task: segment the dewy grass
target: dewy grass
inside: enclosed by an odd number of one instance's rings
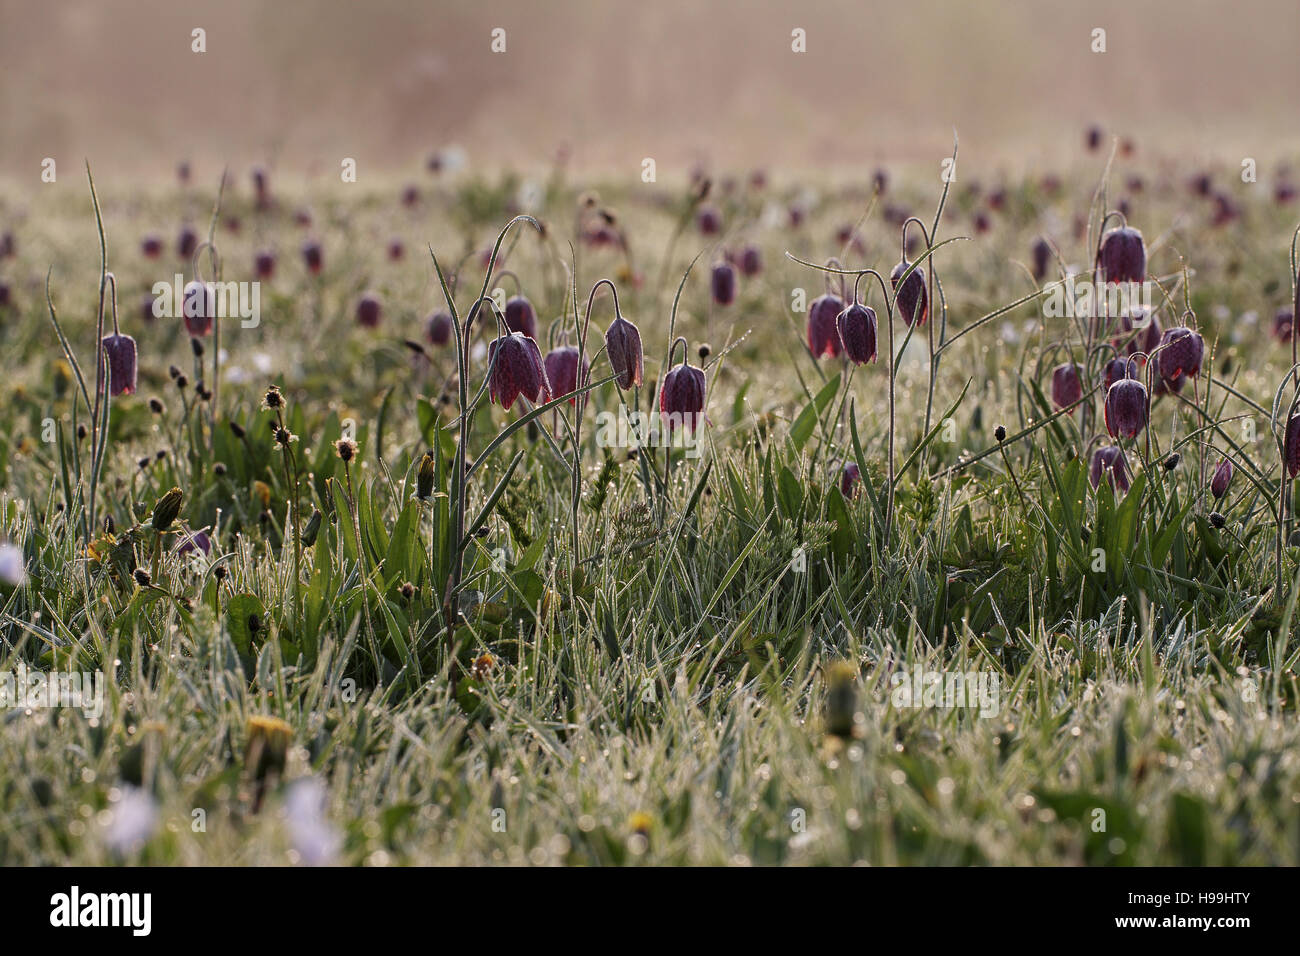
[[[410,194],[392,183],[329,203],[264,170],[246,197],[215,182],[123,203],[121,185],[90,182],[101,268],[84,207],[23,221],[3,270],[7,414],[0,422],[0,767],[0,861],[8,863],[449,863],[1298,864],[1294,808],[1300,789],[1296,613],[1300,544],[1291,534],[1300,448],[1294,324],[1281,339],[1244,318],[1294,304],[1299,233],[1286,206],[1252,207],[1250,220],[1188,226],[1189,196],[1153,161],[1142,203],[1119,215],[1094,177],[1120,182],[1136,161],[1113,155],[1104,169],[1060,170],[1060,185],[1000,177],[988,195],[899,169],[844,239],[836,191],[797,197],[799,226],[766,217],[764,185],[663,185],[657,198],[617,181],[553,186],[534,215],[511,218],[512,180],[475,171]],[[174,250],[138,237],[168,235],[196,198],[214,205],[205,242],[190,228],[181,271],[262,282],[267,321],[252,329],[214,317],[210,337],[115,306],[177,272]],[[1150,316],[1048,316],[1045,302],[1090,274],[1156,281]],[[104,675],[103,713],[18,695],[19,677],[97,673]],[[423,262],[387,254],[392,237],[451,252]],[[590,335],[597,296],[608,290],[614,313]],[[553,225],[572,218],[576,243],[562,255]],[[828,277],[842,288],[824,315],[816,292]],[[46,303],[24,296],[46,276]],[[502,274],[516,294],[496,304]],[[663,343],[647,364],[642,338]],[[602,413],[630,427],[595,427]]]

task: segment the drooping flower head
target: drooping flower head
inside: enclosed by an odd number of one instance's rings
[[[660,405],[661,417],[670,432],[680,426],[693,433],[702,419],[705,402],[706,383],[703,371],[684,362],[680,366],[673,367],[665,376],[660,391]]]
[[[109,390],[111,395],[134,394],[137,386],[137,353],[135,340],[129,335],[113,334],[104,337],[102,341],[109,378]]]
[[[197,338],[211,334],[216,311],[216,299],[215,290],[211,284],[195,280],[190,282],[184,287],[182,301],[183,321],[190,336]]]
[[[1122,379],[1139,379],[1139,364],[1132,358],[1117,357],[1109,361],[1103,368],[1103,390],[1108,393],[1111,386]]]
[[[924,325],[928,316],[928,294],[924,267],[918,266],[903,281],[900,289],[900,280],[912,265],[904,257],[892,270],[890,276],[891,285],[896,291],[896,304],[900,317],[909,325]]]
[[[518,332],[514,332],[500,337],[489,344],[488,357],[490,371],[489,386],[490,399],[505,408],[510,408],[521,395],[535,403],[550,396],[550,386],[540,352],[534,340]]]
[[[1106,446],[1097,449],[1094,453],[1090,464],[1089,479],[1091,486],[1096,489],[1104,477],[1111,482],[1113,488],[1121,493],[1127,492],[1130,486],[1125,458],[1120,446]]]
[[[855,302],[839,314],[836,321],[837,330],[844,353],[856,366],[875,361],[877,356],[877,316],[873,309],[861,303]]]
[[[1114,383],[1107,392],[1104,407],[1104,415],[1107,431],[1113,438],[1118,436],[1133,438],[1148,423],[1150,402],[1146,387],[1139,381],[1133,379],[1125,378]]]
[[[605,335],[606,351],[612,368],[616,376],[615,381],[620,389],[626,390],[643,384],[643,352],[641,339],[637,326],[619,314],[608,328]]]
[[[1296,413],[1289,418],[1286,428],[1284,442],[1284,457],[1288,477],[1295,478],[1300,472],[1300,413]]]
[[[736,276],[734,268],[726,261],[715,264],[712,269],[710,285],[714,304],[721,306],[728,306],[734,302],[736,293]]]
[[[436,346],[445,346],[450,342],[452,331],[452,319],[449,313],[442,311],[436,311],[427,319],[426,330],[426,336],[430,343]]]
[[[530,300],[520,294],[508,299],[505,305],[504,316],[505,323],[510,332],[518,332],[536,341],[537,337],[537,325],[536,312]]]
[[[1116,283],[1140,283],[1146,279],[1146,252],[1141,232],[1131,227],[1125,226],[1111,229],[1103,236],[1098,261],[1103,281]]]
[[[545,356],[544,365],[552,393],[552,397],[558,397],[575,391],[579,386],[579,350],[574,347],[559,347],[551,351]],[[589,362],[584,354],[581,361],[582,381],[587,380],[589,369]],[[569,404],[576,405],[576,399],[570,397]]]
[[[363,327],[372,329],[379,326],[382,313],[382,305],[378,295],[372,292],[367,292],[360,297],[357,303],[355,314],[357,324]]]
[[[1157,356],[1158,370],[1163,379],[1172,380],[1184,375],[1194,377],[1199,376],[1204,354],[1204,343],[1200,334],[1187,327],[1177,327],[1166,330],[1162,335],[1160,347]]]
[[[845,308],[845,303],[839,296],[828,293],[813,300],[808,309],[807,328],[808,345],[814,359],[826,356],[837,357],[841,352],[841,343],[836,322],[839,315]]]
[[[860,470],[856,462],[848,462],[843,465],[841,474],[840,489],[842,495],[846,498],[850,498],[855,494],[861,479]]]
[[[1056,367],[1053,371],[1052,382],[1052,400],[1058,409],[1073,405],[1082,398],[1083,390],[1081,376],[1079,367],[1073,363],[1066,363]]]

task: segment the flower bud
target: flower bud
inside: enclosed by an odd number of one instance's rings
[[[1210,485],[1212,495],[1216,500],[1222,498],[1227,493],[1234,474],[1234,466],[1230,459],[1224,458],[1213,473]]]
[[[322,520],[322,514],[319,509],[313,508],[312,514],[300,534],[300,540],[303,545],[307,547],[313,546],[316,541]]]
[[[417,497],[422,500],[429,498],[432,493],[436,476],[436,459],[432,452],[424,452],[417,471]]]
[[[157,532],[166,532],[179,515],[183,498],[183,492],[179,487],[174,487],[157,500],[152,513],[151,524]]]

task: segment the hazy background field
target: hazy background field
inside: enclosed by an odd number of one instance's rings
[[[362,171],[411,172],[430,150],[456,143],[478,164],[536,166],[567,146],[576,165],[638,174],[642,157],[655,156],[663,178],[699,160],[735,166],[847,168],[943,156],[957,126],[965,154],[1013,168],[1077,150],[1085,123],[1094,121],[1148,149],[1194,156],[1275,158],[1300,142],[1296,95],[1300,85],[1300,5],[1292,0],[1100,0],[1086,4],[1007,0],[977,3],[743,0],[665,0],[321,3],[304,0],[197,2],[170,0],[31,2],[0,0],[0,179],[36,181],[42,156],[54,156],[70,170],[88,155],[106,182],[168,175],[179,157],[189,157],[202,180],[222,166],[269,160],[285,176],[337,171],[340,157],[355,156]],[[508,52],[492,55],[488,35],[494,26],[507,29]],[[1090,53],[1090,31],[1107,29],[1108,53]],[[190,30],[206,28],[208,53],[191,53]],[[808,53],[791,53],[792,28],[807,30]]]

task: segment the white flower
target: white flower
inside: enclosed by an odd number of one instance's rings
[[[15,587],[22,585],[26,579],[25,563],[21,549],[10,543],[6,542],[0,545],[0,581]]]
[[[335,861],[342,841],[335,827],[324,818],[324,810],[327,800],[327,793],[323,784],[313,776],[298,780],[289,786],[285,799],[285,809],[286,825],[291,844],[304,863],[311,866],[329,865]]]
[[[105,843],[117,853],[124,854],[136,849],[147,841],[156,827],[158,814],[156,803],[146,791],[132,786],[125,786],[111,808],[110,817],[105,827],[104,836]]]

